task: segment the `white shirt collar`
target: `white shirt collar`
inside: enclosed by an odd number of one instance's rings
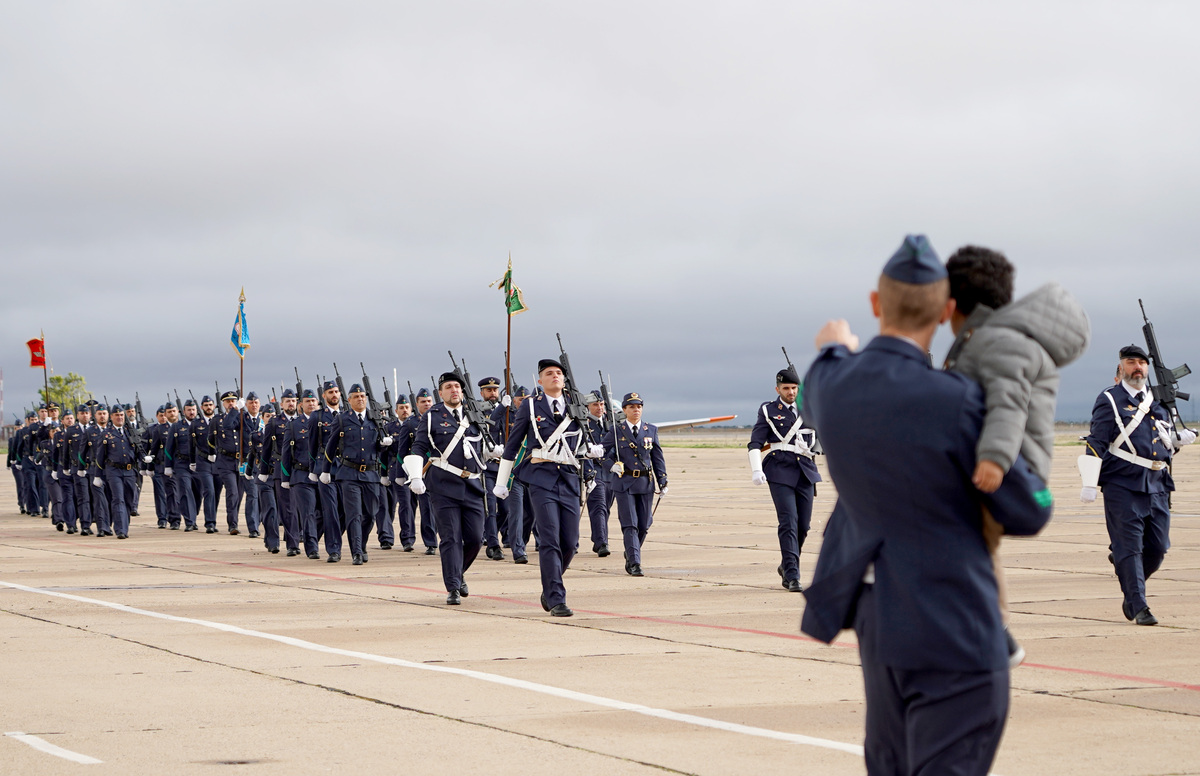
[[[1133,387],[1126,381],[1122,380],[1121,385],[1133,400],[1139,392],[1144,394],[1148,391],[1148,386],[1140,390]]]

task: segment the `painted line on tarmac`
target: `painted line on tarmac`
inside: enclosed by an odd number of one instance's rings
[[[218,565],[276,572],[332,581],[406,590],[440,595],[443,591],[422,587],[362,579],[353,579],[315,572],[171,553],[158,552],[121,547],[108,547],[127,554],[182,559]],[[598,610],[576,609],[581,614],[692,628],[722,631],[820,644],[818,640],[799,633],[788,633],[701,622],[695,622]],[[1200,692],[1200,684],[1189,683],[1064,666],[1027,662],[1022,663],[1023,668],[1081,675],[1104,679],[1128,681],[1159,687]],[[472,594],[478,599],[511,604],[532,608],[541,606],[537,603],[505,597]],[[54,538],[45,538],[40,541],[79,547],[78,543]],[[857,643],[833,642],[829,647],[857,649]]]
[[[80,764],[103,764],[101,760],[65,749],[50,743],[36,736],[14,731],[4,733],[5,736],[21,742],[41,752]]]
[[[332,647],[294,638],[217,622],[161,613],[111,602],[27,586],[0,580],[0,586],[29,593],[44,595],[167,621],[182,623],[274,642],[311,651],[404,668],[454,675],[606,708],[722,731],[839,751],[860,756],[865,754],[862,746],[820,738],[745,725],[662,709],[484,672],[441,665],[432,665],[368,653]],[[77,757],[84,757],[64,750],[58,750]],[[40,742],[56,750],[60,748]]]

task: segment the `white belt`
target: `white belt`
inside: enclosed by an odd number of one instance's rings
[[[579,469],[579,463],[572,452],[568,450],[564,450],[562,445],[555,445],[553,453],[547,453],[546,448],[536,448],[530,452],[531,463],[536,462],[548,462],[573,466]],[[541,459],[541,461],[536,461],[533,459]]]
[[[802,447],[796,444],[777,443],[767,443],[768,454],[779,450],[792,452],[811,459],[815,456],[807,447]]]
[[[1122,449],[1118,446],[1119,442],[1113,442],[1108,449],[1109,454],[1126,461],[1142,467],[1156,471],[1161,470],[1167,467],[1167,462],[1162,460],[1154,460],[1141,457]]]
[[[439,458],[434,458],[429,461],[431,466],[447,471],[463,479],[479,479],[479,473],[470,473],[465,470],[450,464]]]

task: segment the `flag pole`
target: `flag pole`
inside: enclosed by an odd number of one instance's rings
[[[45,341],[44,330],[40,330],[42,342],[42,347],[43,363],[42,365],[44,377],[44,388],[45,394],[44,403],[48,405],[51,401],[49,392],[48,381],[48,376],[46,356]]]
[[[508,307],[508,293],[506,289],[505,302],[507,325],[507,334],[505,356],[505,370],[506,392],[509,398],[509,404],[505,409],[505,429],[504,438],[507,443],[509,435],[512,396],[511,373],[511,346],[512,314]],[[508,262],[508,272],[511,283],[511,276],[512,264],[510,251]]]
[[[239,410],[238,439],[238,465],[239,475],[244,475],[243,452],[242,446],[243,430],[245,422],[244,407]],[[244,378],[244,349],[239,354],[239,382],[237,386],[238,392],[238,398],[242,400],[245,383]],[[241,305],[245,303],[244,286],[241,290],[239,298],[239,320],[241,320],[243,314]]]

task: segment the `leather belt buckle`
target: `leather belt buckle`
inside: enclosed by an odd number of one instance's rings
[[[357,467],[359,472],[362,473],[366,472],[370,465],[364,464]]]
[[[637,478],[641,476],[641,471],[635,469],[630,471],[631,476],[635,478]]]
[[[125,470],[132,470],[132,464],[126,464],[125,466]]]
[[[465,470],[461,470],[459,476],[463,479],[468,479],[472,476]]]

